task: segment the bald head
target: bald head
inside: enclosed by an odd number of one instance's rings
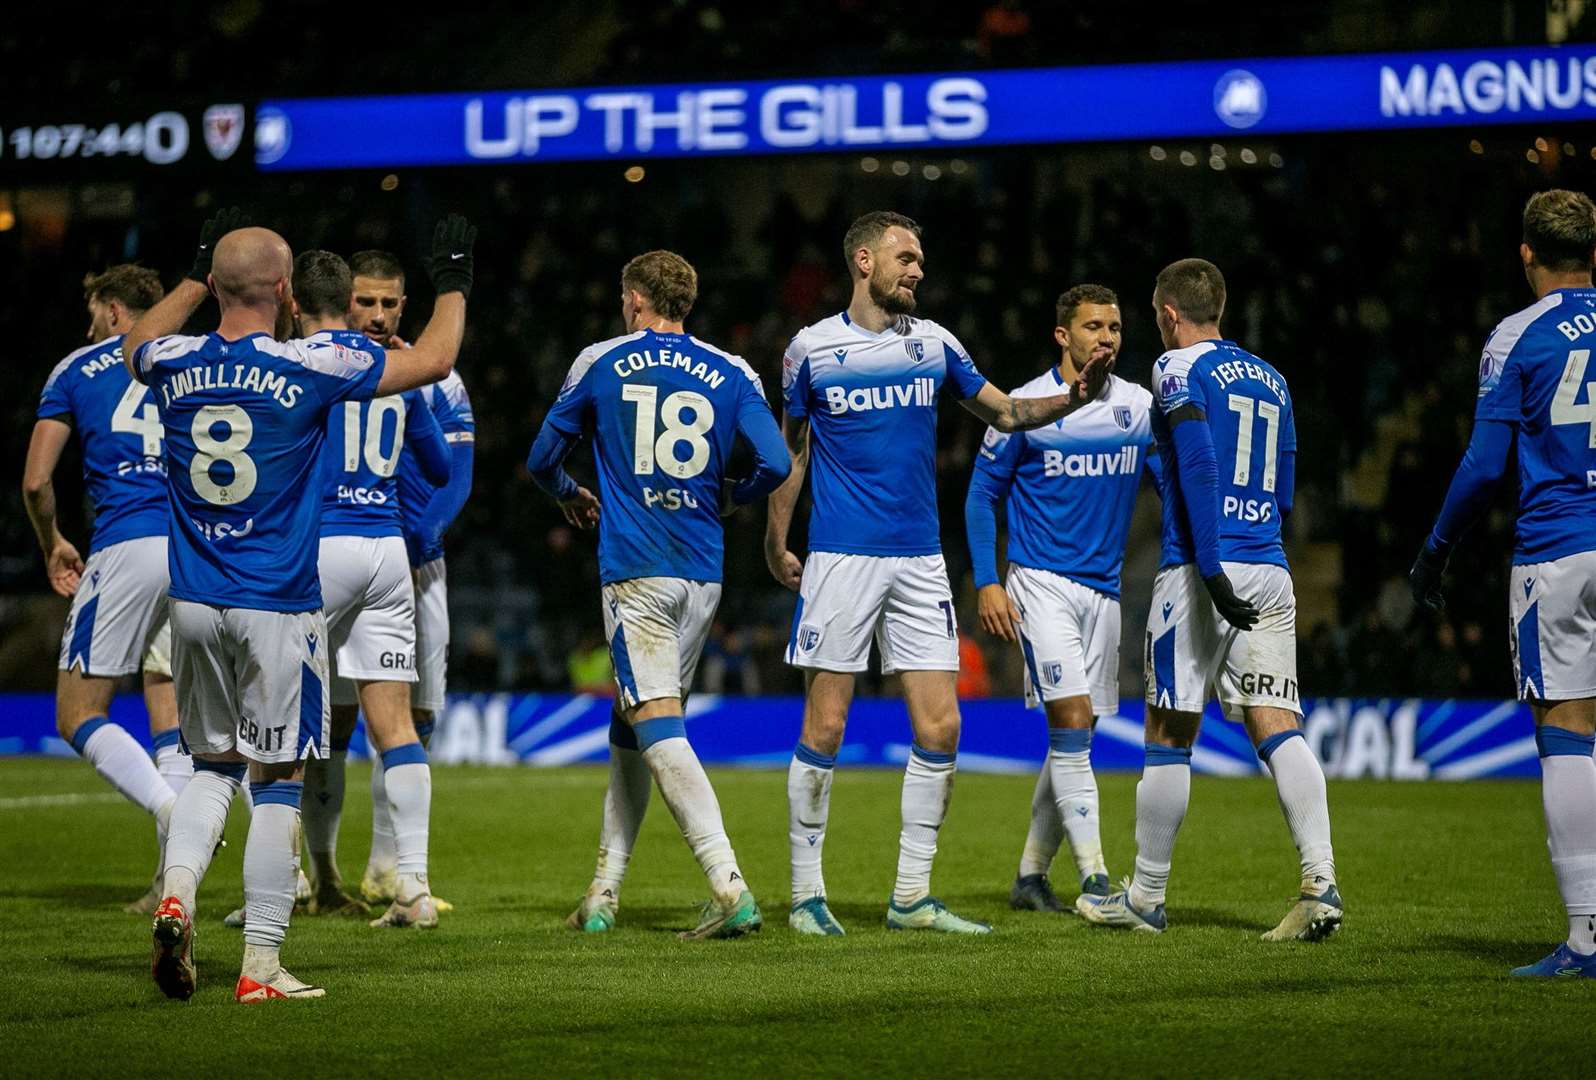
[[[210,275],[221,305],[276,306],[286,297],[279,296],[278,288],[291,280],[293,260],[289,244],[272,230],[258,227],[247,227],[226,233],[217,244]]]

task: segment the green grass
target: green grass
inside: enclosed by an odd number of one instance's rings
[[[16,808],[18,795],[104,792],[80,761],[0,761],[0,965],[0,1045],[6,1074],[425,1076],[509,1070],[534,1075],[788,1074],[981,1075],[1004,1073],[1271,1074],[1334,1078],[1389,1071],[1447,1074],[1528,1073],[1579,1067],[1596,984],[1509,981],[1507,967],[1540,958],[1565,931],[1547,860],[1537,787],[1527,783],[1331,785],[1339,877],[1349,906],[1344,930],[1325,945],[1267,945],[1257,940],[1285,911],[1296,884],[1296,859],[1268,781],[1198,779],[1176,856],[1167,935],[1154,937],[1091,929],[1074,917],[1009,912],[1005,902],[1028,816],[1030,778],[961,776],[932,884],[955,911],[994,922],[997,934],[976,940],[886,931],[882,919],[895,865],[899,775],[850,771],[837,780],[826,852],[828,887],[846,939],[802,940],[785,928],[786,816],[781,774],[725,771],[713,774],[742,865],[767,914],[766,932],[745,941],[686,944],[667,931],[690,926],[703,882],[657,795],[634,857],[616,932],[584,938],[562,925],[592,872],[604,771],[435,769],[432,882],[459,909],[434,933],[377,932],[356,921],[296,917],[284,954],[290,970],[329,989],[325,1001],[239,1009],[230,999],[242,943],[219,919],[241,896],[242,810],[199,896],[199,992],[187,1005],[165,1001],[148,978],[148,923],[120,912],[150,872],[154,842],[140,813],[119,801]],[[1104,777],[1105,846],[1116,874],[1131,858],[1134,777]],[[358,880],[370,834],[364,768],[351,768],[342,864]]]

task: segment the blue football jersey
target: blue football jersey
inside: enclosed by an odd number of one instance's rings
[[[403,535],[396,471],[403,450],[411,441],[426,437],[429,429],[441,440],[437,420],[417,389],[402,393],[363,401],[350,400],[329,412],[324,457],[323,503],[320,530],[322,536],[386,537]],[[348,334],[360,341],[343,343],[363,348],[364,335]]]
[[[96,515],[88,553],[134,538],[166,535],[168,528],[166,465],[163,449],[164,430],[148,387],[131,379],[122,358],[120,334],[71,353],[53,369],[42,391],[37,417],[65,421],[76,430],[81,444],[85,484]]]
[[[363,338],[364,348],[350,348],[325,333],[279,343],[263,332],[230,342],[213,333],[202,336],[168,336],[141,345],[135,358],[138,371],[156,398],[166,435],[171,515],[171,597],[218,606],[285,612],[316,610],[322,606],[318,572],[318,540],[323,488],[322,459],[329,411],[344,401],[370,399],[375,393],[386,360],[383,350]]]
[[[961,400],[974,396],[986,383],[952,333],[930,320],[902,317],[878,335],[855,325],[845,312],[806,327],[793,338],[784,355],[783,390],[786,413],[810,423],[809,473],[813,508],[809,531],[809,550],[881,556],[935,555],[941,551],[935,479],[937,405],[944,387]]]
[[[1596,289],[1573,288],[1552,291],[1535,304],[1503,320],[1488,338],[1481,361],[1476,418],[1515,424],[1519,475],[1518,512],[1514,564],[1537,563],[1596,549],[1596,369],[1589,362],[1596,345]]]
[[[989,427],[974,466],[1007,488],[1008,562],[1056,573],[1115,598],[1119,597],[1122,566],[1139,483],[1153,445],[1150,416],[1151,397],[1147,390],[1112,375],[1103,393],[1096,401],[1045,427],[1008,434]],[[1012,397],[1042,397],[1068,393],[1055,367],[1012,393]]]
[[[1272,366],[1229,340],[1210,340],[1163,354],[1154,365],[1151,382],[1154,405],[1152,427],[1164,463],[1162,567],[1176,566],[1196,561],[1168,415],[1190,403],[1203,411],[1211,433],[1218,464],[1220,560],[1288,566],[1282,541],[1277,485],[1282,454],[1295,453],[1297,444],[1292,405],[1286,381]]]
[[[544,423],[571,437],[592,433],[600,489],[599,564],[603,583],[653,576],[715,582],[722,581],[723,528],[719,515],[723,480],[735,437],[763,412],[766,424],[775,425],[757,375],[745,361],[692,336],[646,330],[594,344],[579,355]]]
[[[442,533],[449,521],[427,522],[426,515],[428,505],[437,489],[425,478],[412,450],[405,448],[401,453],[398,474],[398,493],[405,538],[410,551],[412,565],[417,566],[444,557]],[[422,401],[442,430],[445,440],[451,447],[474,444],[475,422],[469,395],[457,371],[452,371],[443,380],[419,388]]]

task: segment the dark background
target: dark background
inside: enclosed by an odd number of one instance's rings
[[[1154,274],[1171,259],[1200,254],[1223,267],[1231,292],[1224,330],[1285,373],[1298,403],[1299,495],[1288,535],[1299,599],[1301,681],[1305,694],[1511,696],[1504,580],[1512,539],[1512,482],[1453,559],[1447,616],[1416,615],[1402,578],[1436,511],[1469,432],[1479,350],[1492,324],[1531,301],[1515,252],[1523,199],[1547,186],[1594,187],[1596,128],[1553,124],[1417,133],[1019,148],[973,153],[650,161],[640,182],[622,175],[635,162],[258,176],[240,170],[158,176],[132,162],[79,181],[0,176],[0,325],[5,328],[3,451],[14,476],[0,497],[0,688],[49,688],[64,602],[49,594],[17,489],[38,393],[51,366],[84,340],[83,273],[132,258],[158,269],[170,286],[188,265],[199,222],[215,207],[238,201],[300,248],[390,248],[410,267],[407,334],[422,326],[431,300],[419,257],[436,215],[458,209],[483,225],[461,371],[479,420],[475,490],[449,537],[453,691],[603,684],[593,538],[574,534],[525,476],[523,457],[570,361],[586,343],[617,334],[618,271],[631,254],[663,245],[691,259],[702,280],[692,331],[748,358],[777,399],[781,348],[795,330],[846,305],[840,238],[852,216],[877,207],[905,211],[924,225],[928,273],[919,310],[955,330],[989,378],[1014,387],[1055,359],[1053,299],[1071,283],[1096,280],[1119,291],[1126,328],[1119,373],[1141,382],[1160,349],[1148,304]],[[1070,3],[943,3],[922,8],[845,1],[638,5],[589,1],[406,19],[391,11],[286,3],[181,4],[119,25],[118,39],[21,21],[0,28],[7,113],[134,101],[220,101],[261,97],[902,71],[1538,43],[1589,38],[1591,18],[1566,26],[1555,3],[1491,3],[1190,4],[1133,10]],[[729,522],[725,597],[700,684],[710,690],[792,692],[800,681],[779,662],[792,602],[763,569],[760,507]],[[944,542],[965,629],[975,627],[961,504],[980,424],[951,403],[942,411],[940,477]],[[1125,689],[1135,693],[1146,599],[1157,558],[1156,500],[1148,493],[1133,531],[1125,583]],[[1018,659],[980,636],[967,649],[966,692],[1016,693]],[[64,531],[82,546],[89,526],[75,451],[56,474]]]

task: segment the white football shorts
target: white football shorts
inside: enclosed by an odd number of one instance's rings
[[[411,573],[402,536],[383,537],[325,536],[320,539],[318,562],[324,609],[331,646],[332,704],[353,705],[358,703],[353,680],[400,682],[416,682],[415,647],[416,621]]]
[[[1543,563],[1512,566],[1510,578],[1510,643],[1519,700],[1561,701],[1596,697],[1596,551],[1588,551]]]
[[[153,675],[162,676],[168,679],[172,678],[172,640],[170,620],[167,607],[163,605],[157,626],[152,630],[143,661],[143,671],[146,676]]]
[[[1182,712],[1200,712],[1213,689],[1230,719],[1240,719],[1242,706],[1276,707],[1301,714],[1297,669],[1294,589],[1289,571],[1273,564],[1221,563],[1237,595],[1255,604],[1261,615],[1253,630],[1242,633],[1223,620],[1213,604],[1194,563],[1160,570],[1155,579],[1144,660],[1147,704]]]
[[[321,611],[286,613],[239,608],[218,608],[196,602],[172,600],[174,682],[182,737],[191,754],[222,754],[234,750],[261,763],[287,763],[309,756],[325,758],[329,753],[328,646],[325,617]]]
[[[64,630],[59,661],[60,671],[77,667],[85,675],[95,677],[119,677],[139,672],[146,653],[166,622],[169,574],[167,537],[138,537],[97,550],[87,558]]]
[[[605,632],[622,705],[629,708],[650,700],[683,697],[691,688],[696,669],[719,602],[722,584],[666,577],[643,577],[605,584],[601,591]]]
[[[794,667],[835,672],[859,672],[867,669],[872,638],[880,648],[883,674],[909,670],[959,670],[958,640],[952,596],[943,555],[879,556],[812,551],[805,562],[785,660]]]
[[[1043,702],[1088,695],[1094,716],[1115,715],[1119,706],[1120,606],[1118,600],[1054,572],[1011,564],[1004,587],[1021,613],[1021,645],[1025,663],[1025,694],[1028,708],[1036,708]]]
[[[442,711],[446,702],[447,660],[450,632],[445,559],[441,557],[424,564],[417,569],[415,580],[415,646],[417,682],[412,691],[412,707],[438,713]]]

